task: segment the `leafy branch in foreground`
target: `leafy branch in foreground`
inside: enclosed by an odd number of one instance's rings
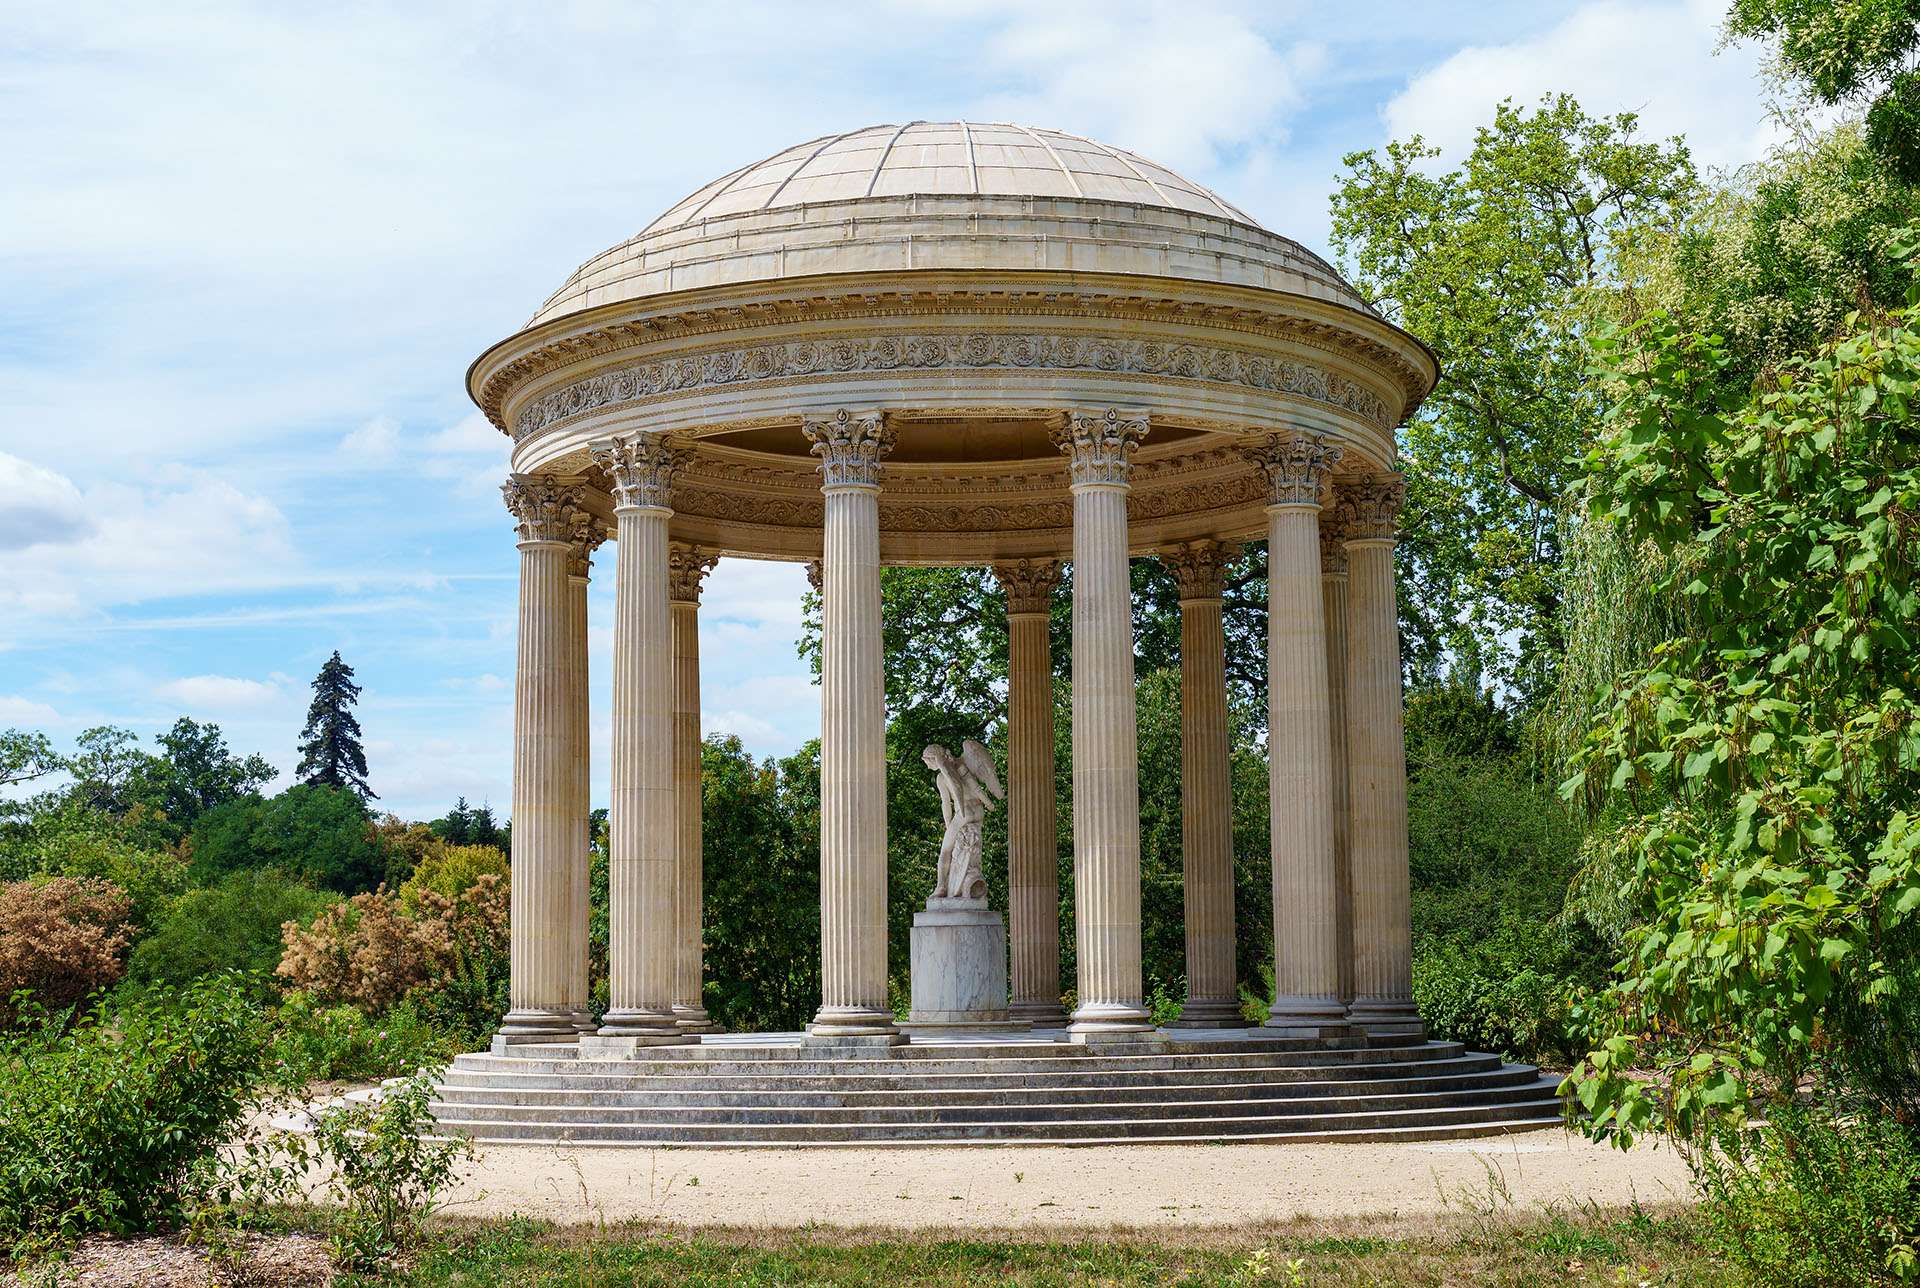
[[[1596,340],[1604,376],[1624,392],[1586,461],[1594,521],[1659,551],[1691,608],[1681,629],[1605,694],[1562,792],[1621,820],[1607,841],[1635,922],[1617,983],[1588,1014],[1596,1047],[1570,1076],[1593,1134],[1625,1144],[1656,1125],[1684,1140],[1741,1122],[1755,1099],[1779,1101],[1815,1072],[1833,1097],[1920,1131],[1920,822],[1910,811],[1920,796],[1920,594],[1913,557],[1920,528],[1920,429],[1913,416],[1920,379],[1920,295],[1886,317],[1853,318],[1843,339],[1787,363],[1745,399],[1715,378],[1729,359],[1717,337],[1686,333],[1661,316]],[[1663,1098],[1632,1071],[1652,1068],[1671,1091]]]

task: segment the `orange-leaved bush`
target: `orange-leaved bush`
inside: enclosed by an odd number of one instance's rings
[[[35,1003],[49,1010],[60,1010],[80,1002],[91,994],[114,984],[122,977],[132,933],[130,925],[131,903],[118,886],[103,880],[60,877],[0,884],[0,1023],[13,1023],[12,995],[21,990],[30,992]]]

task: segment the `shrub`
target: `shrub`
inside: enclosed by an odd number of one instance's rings
[[[118,888],[104,881],[54,878],[45,880],[13,882],[0,887],[0,1022],[10,1022],[14,1015],[9,1000],[20,989],[32,993],[37,1004],[51,1011],[63,1011],[118,980],[124,969],[126,948],[131,935],[128,900]]]
[[[1713,1244],[1754,1283],[1836,1286],[1920,1280],[1920,1138],[1894,1122],[1873,1116],[1844,1118],[1819,1105],[1787,1104],[1776,1106],[1765,1125],[1749,1130],[1725,1125],[1689,1157],[1705,1197],[1704,1210]]]
[[[402,904],[410,913],[418,908],[424,894],[430,891],[450,900],[456,900],[474,885],[482,876],[491,874],[504,883],[510,874],[507,855],[497,847],[483,844],[463,845],[446,844],[421,859],[397,893]]]
[[[295,873],[315,886],[347,894],[370,891],[378,885],[386,872],[387,857],[360,798],[353,791],[300,783],[269,799],[251,794],[210,809],[197,819],[191,835],[192,868],[197,880],[207,884],[229,871],[269,867]]]
[[[325,1189],[344,1208],[335,1223],[330,1246],[336,1259],[349,1270],[371,1270],[416,1242],[422,1224],[456,1177],[458,1163],[471,1156],[472,1146],[463,1139],[436,1138],[429,1106],[434,1086],[432,1074],[424,1071],[399,1084],[386,1087],[371,1101],[342,1103],[316,1116],[313,1141],[329,1165]]]
[[[40,811],[24,823],[8,826],[0,836],[0,878],[15,880],[47,876],[102,880],[117,886],[130,902],[129,921],[137,934],[155,924],[168,904],[186,885],[186,860],[158,844],[141,817],[118,818],[73,804]]]
[[[127,970],[130,983],[181,986],[201,976],[228,969],[270,975],[281,958],[283,922],[311,920],[339,900],[278,871],[263,869],[231,872],[212,886],[191,890],[175,900],[153,932],[135,946]]]
[[[1576,975],[1564,937],[1556,930],[1508,922],[1497,933],[1483,940],[1446,940],[1421,946],[1413,966],[1413,994],[1432,1035],[1517,1059],[1537,1060],[1550,1055],[1573,1056],[1576,1043],[1572,1021],[1572,1005],[1586,991]]]
[[[449,949],[426,984],[414,991],[409,999],[423,1017],[466,1050],[483,1044],[510,1005],[509,889],[505,877],[483,872],[455,899],[430,891],[422,894],[422,915],[439,920]]]
[[[66,1028],[53,1015],[0,1034],[0,1245],[15,1249],[99,1230],[119,1232],[149,1228],[177,1216],[197,1173],[236,1132],[269,1085],[269,1032],[263,1016],[237,980],[222,976],[199,981],[170,1002],[140,1001],[110,1013],[103,1003]]]
[[[452,1044],[409,1003],[401,1003],[376,1021],[352,1006],[323,1006],[309,995],[298,991],[286,995],[278,1014],[273,1052],[289,1078],[303,1083],[318,1080],[360,1080],[400,1076],[452,1055]]]

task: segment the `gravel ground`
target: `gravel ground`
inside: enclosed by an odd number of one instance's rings
[[[1142,1230],[1263,1225],[1299,1218],[1409,1217],[1457,1211],[1539,1211],[1556,1207],[1683,1203],[1693,1197],[1684,1162],[1669,1148],[1641,1145],[1628,1153],[1592,1144],[1565,1132],[1535,1132],[1515,1136],[1420,1144],[1121,1146],[1078,1147],[823,1149],[618,1149],[583,1147],[495,1147],[479,1151],[445,1211],[479,1218],[520,1214],[566,1224],[650,1220],[687,1227],[952,1229],[975,1228],[1090,1230],[1120,1225]]]

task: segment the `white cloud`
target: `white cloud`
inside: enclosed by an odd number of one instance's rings
[[[281,702],[287,695],[277,682],[266,682],[245,678],[209,674],[182,678],[162,684],[157,691],[159,695],[176,701],[195,712],[216,714],[251,710]]]
[[[37,545],[68,544],[85,536],[93,526],[79,489],[66,477],[9,454],[0,451],[0,551],[18,550]]]
[[[401,441],[400,427],[390,418],[382,416],[370,420],[343,437],[339,445],[340,452],[357,464],[380,464],[392,461],[398,453]]]
[[[1394,139],[1417,134],[1443,149],[1448,164],[1463,158],[1478,127],[1491,121],[1494,105],[1507,96],[1528,107],[1550,93],[1569,92],[1592,114],[1637,111],[1644,135],[1659,138],[1684,133],[1699,164],[1725,166],[1759,159],[1780,134],[1766,118],[1760,99],[1759,50],[1736,46],[1714,55],[1726,7],[1722,0],[1588,0],[1555,26],[1520,40],[1463,48],[1416,76],[1382,110],[1386,126]]]
[[[43,730],[61,724],[60,715],[54,708],[46,704],[15,695],[0,695],[0,727],[18,727]]]

